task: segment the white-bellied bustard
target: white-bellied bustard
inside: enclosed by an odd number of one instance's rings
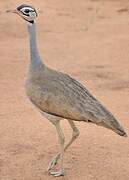
[[[26,87],[25,85],[27,95],[30,100],[35,106],[39,108],[41,112],[56,128],[58,135],[60,146],[60,152],[52,160],[49,164],[48,170],[51,175],[57,176],[64,175],[63,158],[64,152],[72,143],[79,135],[79,131],[75,125],[73,121],[79,121],[90,122],[107,128],[112,130],[121,136],[127,136],[123,128],[120,124],[115,118],[97,99],[93,97],[90,93],[84,86],[74,79],[68,75],[58,71],[48,68],[41,59],[37,46],[36,37],[36,25],[35,18],[37,17],[37,13],[35,9],[31,6],[24,4],[20,6],[15,10],[7,12],[12,12],[17,14],[25,20],[28,24],[28,28],[30,43],[30,53],[31,57],[28,76],[26,82]],[[60,125],[60,119],[67,119],[73,131],[72,137],[70,141],[64,146],[65,139],[62,131]],[[56,172],[52,170],[60,157],[61,161],[60,170]]]

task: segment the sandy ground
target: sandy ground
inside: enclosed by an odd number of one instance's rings
[[[38,26],[38,37],[39,47],[42,54],[42,57],[47,65],[61,71],[68,73],[80,81],[113,113],[120,119],[127,133],[129,134],[129,68],[129,14],[128,10],[129,4],[128,0],[71,0],[40,0],[30,1],[26,0],[26,3],[33,4],[39,11],[37,26]],[[0,86],[0,108],[0,180],[51,180],[55,178],[47,174],[46,168],[50,160],[59,150],[56,132],[52,124],[41,115],[31,104],[26,97],[24,90],[24,83],[29,61],[28,36],[26,25],[18,16],[5,13],[5,10],[15,7],[23,2],[19,0],[14,1],[2,0],[0,2],[0,75],[1,79]],[[129,139],[121,137],[107,129],[84,123],[77,122],[76,124],[80,130],[80,136],[76,142],[69,148],[65,155],[65,176],[57,179],[82,180],[129,180]],[[66,120],[61,123],[66,137],[66,142],[71,136],[71,130]]]

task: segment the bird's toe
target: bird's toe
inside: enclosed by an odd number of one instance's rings
[[[49,171],[56,165],[58,160],[60,156],[60,154],[58,154],[55,156],[54,157],[50,162],[48,166],[47,171]]]
[[[49,172],[51,175],[56,177],[60,176],[64,176],[64,171],[62,170],[58,171],[53,171]]]

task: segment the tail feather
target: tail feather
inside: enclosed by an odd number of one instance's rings
[[[95,117],[91,119],[93,120],[88,120],[88,122],[94,123],[100,126],[102,126],[106,128],[110,129],[116,133],[121,136],[127,137],[127,135],[125,131],[124,130],[124,129],[116,118],[110,113],[107,114],[109,115],[104,118],[98,117],[100,118],[98,118],[94,116]]]
[[[114,131],[121,136],[127,137],[127,135],[125,131],[120,129],[118,129],[114,130]]]
[[[116,133],[121,136],[127,137],[127,136],[126,132],[125,132],[123,127],[122,127],[118,121],[119,120],[117,120],[113,117],[109,120],[103,120],[102,122],[102,126],[103,126],[110,129]]]

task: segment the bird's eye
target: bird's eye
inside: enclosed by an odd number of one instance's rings
[[[29,9],[25,9],[24,11],[25,13],[29,13],[30,12]]]

